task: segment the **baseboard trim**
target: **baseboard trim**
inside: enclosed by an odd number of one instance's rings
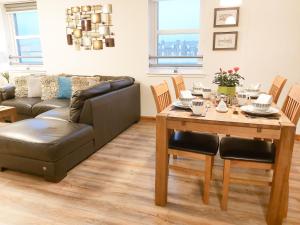
[[[156,121],[156,117],[154,116],[141,116],[140,120],[144,122],[155,122]]]

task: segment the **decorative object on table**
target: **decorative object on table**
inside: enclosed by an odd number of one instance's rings
[[[217,107],[216,108],[217,111],[223,113],[224,113],[228,112],[228,108],[224,100],[225,99],[221,99]]]
[[[194,115],[203,115],[205,111],[204,101],[200,99],[195,99],[191,101],[193,102],[192,103],[191,108]]]
[[[66,21],[67,25],[66,29],[67,45],[74,45],[76,50],[84,49],[87,50],[99,50],[103,49],[104,43],[106,47],[115,47],[114,35],[111,31],[112,23],[112,4],[106,4],[104,5],[88,5],[79,7],[79,6],[72,7],[67,9],[66,12],[67,17]]]
[[[204,99],[209,99],[212,93],[212,90],[209,88],[203,88],[202,94]]]
[[[238,26],[239,20],[239,7],[230,7],[226,8],[215,8],[214,13],[214,27],[233,27]]]
[[[192,90],[194,95],[202,95],[203,88],[203,84],[200,82],[194,82],[193,85],[193,90]]]
[[[236,31],[232,32],[214,32],[213,37],[213,50],[237,50],[238,32]]]
[[[219,94],[223,94],[227,96],[235,96],[236,92],[236,85],[237,87],[240,83],[240,80],[244,80],[244,79],[239,73],[239,67],[234,67],[234,68],[227,71],[225,71],[221,68],[220,67],[220,71],[216,73],[214,78],[213,83],[218,85],[218,92]]]

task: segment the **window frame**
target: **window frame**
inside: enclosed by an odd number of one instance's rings
[[[164,0],[149,0],[149,10],[150,38],[149,47],[150,45],[149,54],[149,68],[166,69],[166,68],[174,70],[173,73],[177,72],[179,68],[186,70],[193,70],[198,69],[203,67],[203,55],[193,56],[158,56],[158,41],[160,35],[167,35],[194,34],[198,34],[199,38],[198,49],[200,49],[200,42],[201,26],[197,29],[175,29],[169,30],[163,29],[159,30],[159,8],[158,6],[159,2]],[[198,58],[198,64],[185,63],[179,64],[180,63],[168,64],[162,63],[158,63],[158,58],[165,58],[169,59],[174,58],[189,58],[187,59]],[[201,17],[201,11],[199,8],[200,12],[200,19]],[[202,0],[199,0],[201,5]]]
[[[41,35],[17,35],[16,32],[16,22],[14,18],[14,14],[16,13],[29,12],[37,12],[37,9],[32,9],[28,10],[20,10],[16,11],[6,12],[7,18],[9,35],[10,39],[10,53],[9,60],[11,65],[20,65],[27,66],[25,65],[36,66],[42,66],[43,64],[43,56],[32,56],[28,57],[24,56],[20,56],[20,52],[18,46],[18,40],[34,39],[35,38],[40,40],[41,42]],[[27,58],[32,59],[37,58],[42,59],[42,62],[21,62],[22,58]]]

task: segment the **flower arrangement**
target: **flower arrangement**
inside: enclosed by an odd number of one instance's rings
[[[243,79],[244,81],[244,77],[243,77],[238,73],[240,69],[239,67],[234,67],[234,68],[227,71],[222,70],[222,68],[220,68],[220,72],[217,72],[213,81],[213,83],[214,83],[222,87],[235,87],[239,85],[240,84],[240,80]]]

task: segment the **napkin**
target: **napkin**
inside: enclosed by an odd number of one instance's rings
[[[193,85],[194,88],[203,88],[203,84],[200,82],[194,82]]]
[[[265,94],[260,94],[256,101],[255,102],[255,103],[262,104],[272,104],[273,99],[271,95]]]
[[[185,91],[181,91],[180,96],[182,98],[193,98],[192,94],[190,90],[183,90]]]
[[[250,90],[252,90],[259,91],[261,86],[261,84],[259,83],[255,84],[250,85]]]

